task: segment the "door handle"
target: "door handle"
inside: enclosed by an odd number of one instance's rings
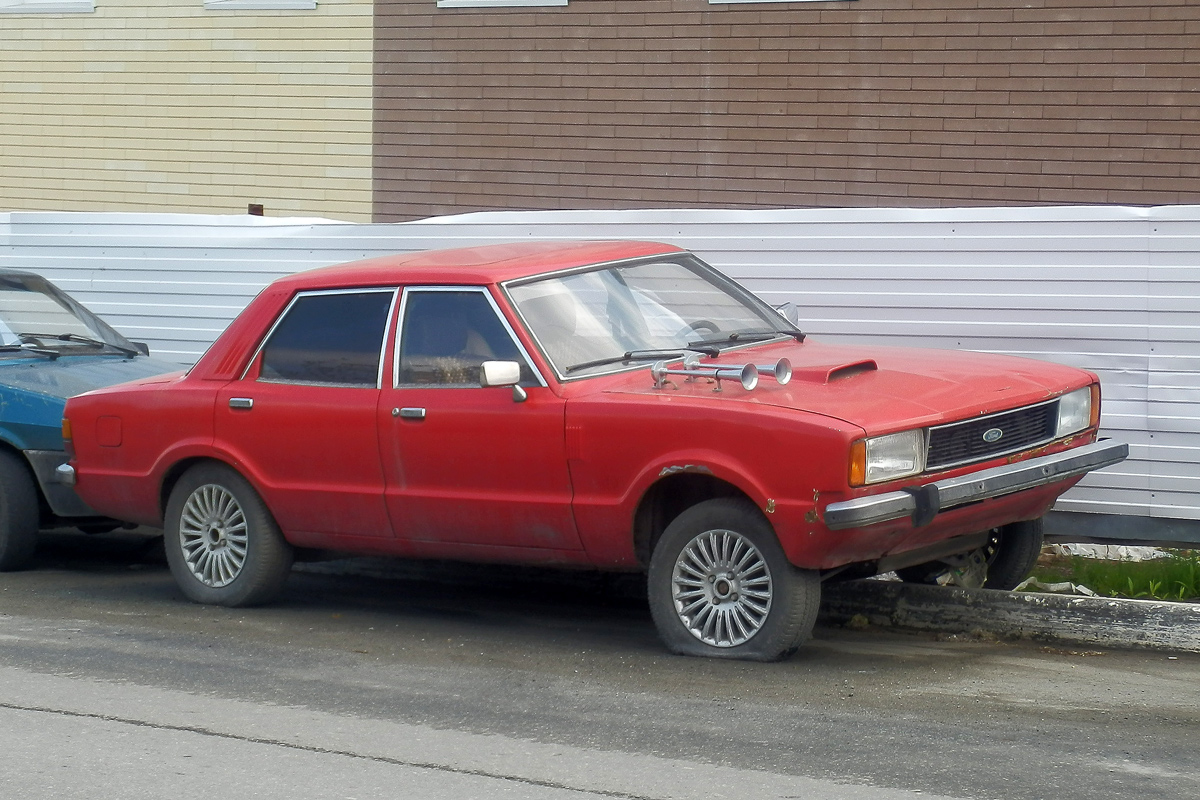
[[[426,416],[426,408],[392,408],[392,416],[404,419],[423,420]]]
[[[253,398],[237,397],[232,397],[229,401],[229,407],[232,409],[251,409],[253,406]]]

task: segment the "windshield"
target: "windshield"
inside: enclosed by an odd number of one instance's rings
[[[45,351],[78,353],[117,350],[137,352],[129,341],[43,278],[29,273],[0,272],[0,352]]]
[[[725,277],[685,253],[658,260],[610,267],[517,282],[506,288],[528,328],[560,376],[572,377],[623,368],[627,362],[682,356],[688,350],[712,351],[715,346],[728,346],[782,336],[800,336],[799,331],[775,311]]]

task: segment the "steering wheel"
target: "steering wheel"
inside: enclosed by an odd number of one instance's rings
[[[713,322],[706,319],[701,319],[692,322],[682,328],[677,335],[681,337],[691,333],[695,333],[703,331],[707,331],[711,333],[717,333],[721,329]]]

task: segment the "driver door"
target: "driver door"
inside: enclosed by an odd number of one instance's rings
[[[390,387],[383,390],[377,416],[384,465],[386,505],[397,536],[411,541],[447,545],[446,555],[465,552],[459,546],[581,550],[571,508],[572,494],[566,458],[564,401],[546,386],[486,289],[479,287],[422,287],[406,289],[400,306],[395,366]],[[480,387],[479,366],[489,360],[517,361],[522,367],[523,402],[511,387]]]

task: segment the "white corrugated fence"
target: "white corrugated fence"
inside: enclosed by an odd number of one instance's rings
[[[191,364],[258,290],[276,277],[315,267],[395,252],[532,239],[645,239],[670,242],[691,249],[775,305],[791,301],[799,307],[801,327],[820,339],[968,349],[1030,356],[1087,368],[1101,375],[1105,394],[1103,433],[1131,444],[1129,461],[1094,474],[1060,500],[1059,510],[1123,515],[1178,530],[1174,521],[1200,521],[1200,205],[1150,208],[1098,207],[936,209],[589,211],[479,213],[399,224],[356,224],[320,220],[148,214],[16,213],[0,215],[0,265],[43,273],[135,340],[147,341],[157,355]]]

